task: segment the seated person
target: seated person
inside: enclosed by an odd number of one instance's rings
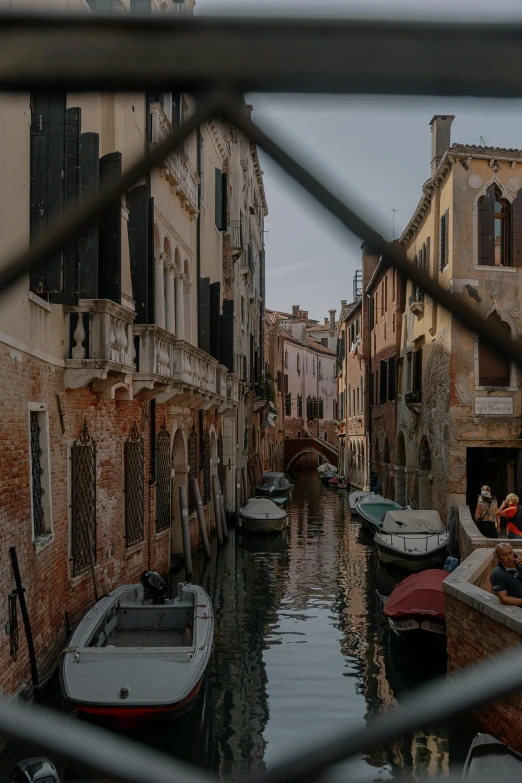
[[[499,598],[502,604],[513,606],[522,606],[522,558],[515,554],[510,543],[505,542],[498,545],[495,550],[498,558],[498,564],[492,572],[490,578],[492,589]]]

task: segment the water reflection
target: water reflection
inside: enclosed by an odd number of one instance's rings
[[[359,728],[371,715],[389,710],[420,682],[444,670],[444,656],[423,657],[392,635],[382,610],[384,600],[404,573],[391,573],[380,567],[372,540],[350,516],[346,491],[335,493],[319,484],[314,470],[295,476],[295,493],[289,512],[289,535],[272,539],[232,533],[227,549],[211,562],[203,581],[212,598],[216,623],[215,650],[209,672],[213,687],[214,770],[222,777],[236,777],[250,769],[261,769],[347,727]],[[463,760],[469,733],[460,726],[452,727],[453,740],[461,733],[463,743],[449,742],[449,730],[444,726],[410,736],[332,771],[330,780],[344,780],[354,772],[363,780],[387,780],[411,770],[416,776],[446,774],[451,763]]]

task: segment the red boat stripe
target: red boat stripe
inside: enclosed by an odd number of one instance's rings
[[[194,697],[200,688],[202,682],[202,678],[187,697],[181,701],[165,707],[128,707],[120,706],[102,707],[73,703],[76,709],[93,714],[108,716],[115,716],[136,717],[159,713],[163,713],[176,710],[182,707]]]

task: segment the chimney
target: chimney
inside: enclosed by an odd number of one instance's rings
[[[297,317],[300,309],[300,306],[298,305],[293,305],[292,308],[292,313],[293,317]]]
[[[330,317],[330,330],[331,332],[335,331],[335,319],[336,311],[335,309],[331,309],[330,311],[329,309]]]
[[[343,309],[346,308],[347,304],[347,300],[341,300],[341,306]]]
[[[327,317],[325,317],[324,320],[324,325],[327,326],[328,326],[329,322],[329,318]]]
[[[431,170],[432,177],[446,151],[451,147],[451,125],[454,119],[454,115],[435,115],[430,122],[432,141]]]

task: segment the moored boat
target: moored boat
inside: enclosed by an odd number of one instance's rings
[[[499,778],[506,779],[509,775],[514,780],[518,780],[522,775],[522,755],[512,749],[489,734],[478,733],[474,739],[470,747],[463,770],[462,779],[473,779],[478,776],[485,780],[489,779],[493,781]]]
[[[324,472],[328,472],[338,473],[337,468],[333,465],[327,462],[318,466],[317,471],[320,477]]]
[[[334,471],[336,472],[329,470],[331,471],[326,471],[322,473],[319,477],[321,481],[325,484],[329,484],[328,483],[332,478],[336,478],[337,476],[337,471]]]
[[[267,498],[273,500],[277,497],[277,502],[287,502],[291,497],[293,486],[287,479],[284,473],[280,472],[267,472],[262,475],[261,484],[255,487],[255,495],[259,498]]]
[[[427,510],[398,509],[387,511],[380,529],[376,531],[374,540],[376,544],[381,562],[399,567],[416,573],[423,570],[437,568],[442,565],[447,555],[447,547],[448,533],[437,511]]]
[[[359,490],[349,493],[349,506],[352,514],[357,513],[357,508],[356,510],[357,503],[371,495],[375,495],[375,493],[363,490]]]
[[[279,533],[286,527],[287,521],[287,514],[285,510],[278,507],[272,500],[261,498],[251,498],[244,507],[240,508],[240,514],[242,521],[243,529],[248,532],[255,533],[268,533],[272,534]]]
[[[175,598],[171,598],[169,585],[155,572],[143,572],[142,583],[122,586],[100,599],[84,616],[71,638],[62,658],[60,681],[64,700],[71,709],[119,728],[129,729],[152,721],[179,718],[191,709],[199,691],[211,652],[214,626],[211,599],[198,585],[180,584]]]
[[[361,519],[363,525],[373,532],[379,530],[382,526],[385,515],[390,511],[397,510],[402,510],[402,506],[394,501],[387,499],[375,494],[371,494],[362,498],[356,505],[356,509],[357,513]]]
[[[445,606],[443,586],[444,580],[449,574],[441,569],[431,569],[407,577],[396,586],[384,606],[384,613],[388,618],[390,626],[398,635],[405,639],[420,638],[434,634],[444,637],[446,633],[445,618]]]
[[[336,476],[328,480],[328,486],[334,489],[345,489],[347,486],[347,481],[342,477]]]

